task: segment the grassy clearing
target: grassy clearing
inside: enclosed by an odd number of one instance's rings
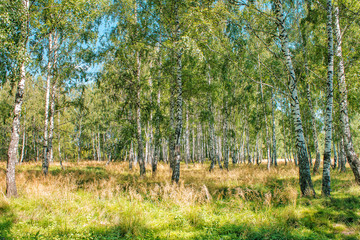
[[[354,183],[351,172],[344,173],[332,172],[332,199],[326,199],[319,196],[314,199],[300,198],[297,180],[297,170],[292,166],[282,166],[267,172],[264,166],[252,166],[244,165],[232,167],[229,172],[219,170],[209,173],[206,166],[199,164],[186,166],[182,165],[180,185],[174,185],[169,182],[171,174],[167,165],[160,165],[157,177],[150,176],[140,179],[137,169],[129,173],[126,163],[113,163],[105,168],[104,163],[90,162],[83,162],[79,164],[66,163],[66,170],[62,171],[58,165],[53,164],[48,177],[44,178],[41,173],[41,165],[32,163],[17,166],[17,179],[19,198],[11,199],[4,198],[5,186],[5,177],[0,178],[0,239],[360,239],[360,188]],[[313,177],[318,195],[321,188],[321,175]],[[5,163],[0,163],[0,175],[5,176]]]

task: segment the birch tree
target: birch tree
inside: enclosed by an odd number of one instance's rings
[[[176,91],[174,96],[175,108],[175,134],[174,138],[175,144],[174,161],[174,165],[172,171],[172,180],[177,183],[178,183],[180,176],[181,145],[180,140],[181,140],[182,126],[183,121],[182,120],[182,107],[183,103],[182,90],[182,49],[180,45],[181,30],[180,26],[179,13],[179,4],[176,0],[174,12],[175,20],[175,54],[176,70],[175,74],[176,78],[175,87]]]
[[[342,52],[342,35],[340,26],[339,15],[339,9],[337,6],[335,9],[335,29],[337,42],[336,55],[338,62],[338,81],[340,96],[340,123],[342,131],[343,144],[348,161],[355,178],[356,183],[360,185],[360,161],[358,157],[355,152],[352,140],[350,129],[348,113],[348,101],[346,81],[345,70],[345,66],[343,57]]]
[[[282,3],[282,0],[275,0],[274,4],[275,8],[277,24],[279,32],[279,37],[281,42],[281,46],[289,73],[290,76],[288,85],[289,87],[291,98],[291,106],[293,122],[295,127],[296,139],[297,156],[299,163],[299,177],[300,187],[302,195],[307,195],[314,196],[315,192],[311,178],[310,169],[303,128],[300,111],[299,101],[297,89],[297,82],[295,72],[293,66],[289,48],[289,41],[287,32],[285,28],[285,22]]]
[[[273,147],[272,158],[272,162],[276,167],[277,165],[277,159],[276,136],[276,130],[275,113],[275,106],[276,108],[275,99],[275,91],[272,90],[272,99],[271,97],[272,103],[272,121],[273,129],[272,127],[273,135]]]
[[[326,196],[330,196],[331,188],[330,184],[331,184],[330,174],[331,162],[331,155],[332,133],[332,119],[333,97],[333,71],[334,65],[333,67],[334,61],[333,45],[332,14],[332,5],[331,0],[327,0],[327,21],[328,47],[328,67],[326,103],[325,118],[325,142],[324,151],[323,166],[322,189],[322,194]]]
[[[17,192],[15,176],[15,165],[18,160],[19,130],[20,132],[20,119],[23,101],[25,87],[26,81],[26,72],[27,50],[26,50],[29,34],[28,30],[29,10],[29,0],[24,0],[15,5],[15,10],[19,15],[20,25],[21,33],[20,31],[19,52],[18,59],[19,63],[20,73],[20,78],[18,82],[17,89],[15,97],[14,112],[13,122],[12,123],[11,138],[8,150],[8,155],[6,175],[6,193],[7,197],[17,197]]]

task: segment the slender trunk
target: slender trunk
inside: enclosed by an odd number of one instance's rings
[[[288,114],[290,114],[289,119],[290,136],[289,144],[288,149],[289,157],[291,162],[291,156],[293,156],[293,158],[295,166],[298,166],[297,161],[295,157],[296,155],[294,151],[294,136],[295,138],[294,131],[294,125],[291,117],[291,113]],[[291,112],[291,107],[289,104],[289,108]]]
[[[340,172],[345,172],[346,170],[346,155],[344,147],[344,139],[342,138],[340,142],[340,162],[339,166],[340,168]]]
[[[170,97],[170,119],[169,132],[170,130],[169,137],[169,142],[168,140],[169,146],[169,151],[168,158],[169,156],[170,169],[173,170],[175,165],[175,127],[174,129],[175,123],[175,95],[176,81],[175,77],[171,78]],[[176,59],[176,54],[174,51],[173,55],[174,54],[173,58]],[[173,71],[176,72],[175,62]]]
[[[130,151],[129,156],[129,170],[132,170],[133,166],[134,158],[133,141],[131,141]]]
[[[216,138],[215,133],[214,135],[214,146],[215,158],[218,162],[219,168],[222,169],[223,169],[221,162],[221,150],[218,150],[222,148],[221,147],[221,142],[219,138]],[[218,139],[218,143],[220,144],[220,146],[218,149],[217,145],[217,141]]]
[[[150,153],[149,149],[150,145],[149,140],[150,135],[149,130],[149,121],[147,126],[145,126],[145,131],[144,129],[145,135],[145,146],[144,151],[145,149],[144,160],[145,164],[148,164],[149,158],[149,151]]]
[[[196,154],[195,151],[195,145],[196,141],[195,134],[195,130],[193,127],[192,132],[192,163],[195,163]]]
[[[252,153],[252,164],[255,164],[255,153],[256,149],[255,148],[251,149],[253,150]]]
[[[49,132],[48,145],[48,149],[47,153],[48,155],[47,157],[49,162],[53,162],[53,145],[54,127],[54,123],[55,105],[55,101],[56,91],[55,82],[52,89],[51,99],[50,110],[50,115]]]
[[[46,91],[45,102],[45,110],[44,131],[44,156],[42,168],[44,175],[46,176],[48,172],[49,164],[48,154],[49,150],[48,147],[48,143],[49,139],[48,138],[49,132],[48,127],[49,129],[49,114],[50,102],[51,82],[51,70],[52,66],[51,65],[52,61],[53,43],[53,35],[51,32],[49,35],[48,60],[47,69]]]
[[[174,134],[175,128],[174,130],[175,114],[175,110],[174,112],[175,104],[175,88],[173,83],[171,84],[173,85],[170,90],[171,91],[170,102],[170,124],[169,128],[170,132],[169,137],[169,158],[170,168],[173,169],[174,167],[174,155],[175,149]]]
[[[315,114],[312,103],[311,96],[310,85],[308,82],[307,87],[307,98],[310,111],[311,115],[311,122],[313,137],[314,146],[316,157],[316,158],[314,166],[313,171],[315,174],[318,173],[319,168],[320,164],[320,153],[318,145],[317,129],[316,127]]]
[[[233,135],[231,137],[231,148],[230,150],[232,162],[235,165],[238,161],[237,162],[236,151],[236,138],[234,128],[234,126],[232,126],[232,131]]]
[[[61,137],[60,126],[61,120],[60,111],[58,111],[58,127],[57,125],[58,133],[58,153],[60,165],[63,170],[64,170],[64,168],[62,162],[61,147]]]
[[[32,142],[33,146],[32,147],[34,155],[35,160],[36,162],[36,150],[37,146],[36,145],[37,133],[35,125],[35,115],[33,118],[33,123],[32,127],[33,131],[33,135]]]
[[[163,139],[162,147],[163,157],[164,162],[168,164],[169,162],[169,155],[167,146],[169,145],[169,141],[165,139]]]
[[[95,134],[92,133],[91,135],[92,141],[93,158],[94,162],[95,161],[97,160],[97,156],[95,142],[95,138],[96,138]]]
[[[267,105],[264,99],[263,92],[262,79],[260,79],[260,87],[261,101],[263,104],[263,112],[264,118],[265,130],[266,136],[265,134],[267,149],[267,169],[270,170],[271,157],[270,154],[270,144],[269,131],[267,121],[267,113],[266,108],[267,110]],[[259,61],[259,68],[260,66],[260,59]]]
[[[325,118],[325,141],[324,152],[323,165],[322,188],[322,194],[325,196],[330,196],[331,190],[331,181],[330,172],[331,164],[332,130],[332,119],[333,97],[333,71],[334,65],[333,67],[334,61],[333,39],[332,20],[332,5],[331,0],[327,0],[327,22],[328,44],[328,71],[327,86],[327,90]]]
[[[340,170],[341,165],[342,161],[341,145],[340,146],[342,139],[342,138],[341,136],[338,142],[338,163],[337,170]]]
[[[292,114],[295,128],[296,136],[297,156],[299,163],[299,177],[300,187],[302,195],[309,195],[314,196],[315,194],[311,178],[310,169],[307,152],[302,123],[298,96],[296,82],[296,77],[291,58],[289,47],[289,42],[287,33],[285,27],[285,20],[283,15],[282,4],[282,0],[275,0],[275,7],[277,22],[280,34],[279,36],[283,53],[290,76],[289,87],[292,101],[291,104]]]
[[[136,105],[136,115],[137,133],[137,137],[138,147],[137,151],[138,161],[140,169],[140,176],[142,176],[146,174],[145,163],[143,153],[144,148],[143,145],[142,129],[141,122],[141,106],[140,108],[141,101],[140,96],[141,98],[141,88],[140,90],[141,80],[140,76],[141,72],[141,61],[139,52],[136,53],[137,69],[137,75],[138,87]]]
[[[36,149],[36,162],[40,161],[39,160],[39,148],[37,144]]]
[[[297,165],[298,167],[298,160],[296,152],[293,152],[294,163],[296,167]]]
[[[197,127],[197,135],[196,139],[197,145],[196,147],[197,151],[197,160],[200,164],[202,156],[201,155],[201,129],[200,122]]]
[[[285,115],[283,118],[283,137],[284,151],[284,155],[285,165],[287,165],[287,143],[286,138],[287,140],[286,134],[285,119]],[[285,104],[283,105],[285,106]],[[285,109],[285,107],[283,108]]]
[[[247,121],[246,124],[246,142],[247,158],[249,164],[251,164],[252,163],[250,149],[250,145],[249,130],[249,125]]]
[[[151,164],[152,168],[152,175],[154,176],[156,175],[158,160],[159,162],[160,152],[160,139],[159,135],[160,135],[158,128],[160,127],[158,126],[157,125],[155,135],[154,152],[154,156],[153,156]]]
[[[98,156],[98,161],[99,161],[103,160],[101,158],[101,138],[100,133],[99,131],[97,135],[98,145],[98,150],[97,148]]]
[[[17,192],[15,174],[15,166],[17,161],[19,138],[20,122],[20,118],[26,81],[26,70],[25,68],[26,48],[28,36],[27,37],[28,32],[25,32],[28,24],[28,20],[23,21],[22,28],[23,41],[20,56],[21,60],[20,73],[20,79],[17,87],[17,91],[15,97],[14,112],[14,116],[12,125],[12,129],[10,142],[8,150],[7,168],[6,173],[6,197],[17,197]],[[24,11],[26,14],[27,19],[28,19],[29,0],[24,0],[23,3]]]
[[[225,96],[224,103],[224,111],[223,128],[223,139],[224,157],[224,167],[227,171],[228,170],[229,160],[229,154],[228,137],[228,101],[226,97]]]
[[[49,162],[53,162],[53,146],[54,126],[55,105],[56,90],[57,82],[57,78],[55,74],[55,70],[57,63],[57,57],[58,39],[58,35],[54,32],[53,47],[53,68],[52,77],[53,81],[52,86],[50,100],[50,116],[48,145],[48,149],[47,154],[48,154],[47,158]]]
[[[153,121],[153,112],[151,109],[150,114],[150,118],[148,124],[148,135],[149,135],[147,155],[147,163],[150,164],[148,163],[152,164],[153,160]],[[149,78],[150,96],[149,95],[151,105],[153,105],[152,93],[153,91],[153,84],[152,77],[150,74]],[[153,67],[152,60],[150,63],[150,69],[154,68]]]
[[[189,122],[189,105],[188,103],[186,110],[186,126],[185,143],[185,155],[186,153],[185,160],[187,166],[190,160],[190,141]]]
[[[221,162],[223,160],[222,151],[222,144],[221,139],[220,137],[216,137],[217,141],[217,153],[219,160],[217,161]]]
[[[136,133],[137,141],[137,157],[140,169],[140,176],[144,176],[146,172],[145,166],[144,153],[144,148],[142,132],[141,117],[141,58],[140,53],[137,49],[135,53],[136,61],[136,69],[135,67],[136,73],[137,88],[136,103],[136,115],[137,135]],[[135,24],[138,24],[137,1],[138,0],[135,0],[134,3],[134,20]],[[134,38],[138,38],[138,31],[137,26],[134,26]]]
[[[275,93],[272,89],[272,113],[273,129],[273,148],[272,161],[274,164],[276,168],[277,164],[277,159],[276,142],[276,132],[275,113],[275,106],[276,108],[275,101]]]
[[[238,144],[237,155],[237,157],[239,161],[239,163],[242,163],[242,150],[241,141],[239,146]]]
[[[339,10],[338,6],[335,10],[335,24],[337,43],[337,50],[336,55],[338,59],[338,80],[340,96],[340,124],[342,129],[342,133],[344,141],[344,147],[346,155],[348,161],[355,178],[356,183],[360,185],[360,162],[358,157],[355,152],[352,141],[348,113],[347,90],[346,83],[344,62],[342,54],[342,49],[341,44],[342,46],[341,32],[339,20]]]
[[[311,142],[310,138],[310,134],[307,134],[307,145],[309,160],[310,168],[311,168],[313,164],[312,159],[312,157],[310,147],[310,140]]]
[[[245,137],[243,137],[242,146],[242,163],[244,163],[245,165],[246,161],[246,148],[247,150],[246,146],[246,142],[245,144],[246,138],[246,129],[244,129],[244,133],[243,136],[245,133]]]
[[[157,83],[158,87],[157,99],[156,118],[155,142],[154,145],[154,155],[152,159],[152,173],[154,177],[156,175],[157,167],[158,162],[160,158],[161,146],[161,141],[160,143],[161,138],[160,127],[160,116],[161,112],[160,112],[161,92],[161,78],[162,74],[161,69],[162,65],[162,61],[160,49],[161,44],[162,40],[161,41],[161,36],[160,34],[159,46],[158,50],[159,54],[159,63],[160,69],[158,75],[158,79]]]
[[[261,164],[263,160],[263,155],[262,144],[263,146],[262,137],[263,139],[262,135],[262,131],[260,134],[260,137],[259,142],[260,140],[259,147],[259,164]]]
[[[82,129],[82,116],[80,116],[79,122],[78,137],[78,141],[77,146],[78,144],[77,148],[78,146],[77,151],[77,162],[78,164],[81,158],[81,150],[82,152],[81,145]],[[100,137],[99,139],[99,144],[100,142]]]
[[[107,148],[106,146],[108,160],[107,161],[106,166],[109,165],[112,160],[112,154],[113,146],[110,139],[111,139],[112,136],[111,131],[111,127],[106,133],[106,144]]]
[[[202,134],[203,132],[202,137],[202,139],[201,144],[202,142],[201,146],[203,147],[201,147],[202,157],[202,163],[204,163],[206,158],[206,142],[205,140],[206,138],[204,130],[202,128]]]
[[[106,166],[109,165],[112,160],[112,155],[110,150],[108,153],[108,160],[106,164]]]
[[[336,169],[337,165],[337,161],[338,157],[337,159],[336,145],[334,139],[333,141],[333,146],[334,158],[334,162],[333,169]]]
[[[256,144],[255,148],[256,152],[256,164],[258,165],[260,164],[259,159],[259,132],[256,136]]]
[[[20,159],[20,163],[22,163],[24,159],[25,150],[26,142],[26,107],[25,109],[24,121],[23,132],[22,147],[21,155]]]
[[[176,116],[175,141],[175,149],[174,158],[175,156],[174,166],[172,174],[172,181],[178,183],[180,175],[180,165],[181,155],[180,150],[181,144],[180,142],[182,130],[182,106],[183,102],[182,93],[182,50],[180,46],[176,46],[176,103]],[[178,3],[175,6],[175,21],[176,31],[175,29],[176,37],[176,45],[179,45],[180,41],[180,25],[178,13]]]
[[[19,81],[15,98],[14,115],[12,126],[11,138],[8,151],[8,156],[6,176],[6,193],[7,197],[17,197],[17,191],[15,177],[15,167],[17,160],[18,150],[19,138],[20,120],[21,110],[22,106],[26,80],[25,61],[22,61],[20,69],[21,77]]]

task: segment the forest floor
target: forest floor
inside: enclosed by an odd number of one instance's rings
[[[148,169],[146,177],[140,179],[137,167],[132,171],[128,171],[128,163],[112,163],[106,167],[104,162],[65,163],[65,171],[56,162],[50,166],[49,174],[45,179],[41,172],[41,164],[25,163],[17,167],[17,182],[19,197],[10,199],[5,198],[5,175],[6,163],[0,162],[0,239],[360,239],[360,187],[355,184],[350,169],[346,173],[332,172],[332,198],[321,197],[321,175],[312,176],[318,197],[312,198],[301,198],[299,194],[298,171],[293,164],[281,165],[268,171],[265,165],[256,166],[242,165],[232,166],[228,172],[216,169],[210,174],[207,165],[181,165],[181,181],[177,186],[170,183],[171,173],[168,166],[160,164],[157,176],[153,177]]]

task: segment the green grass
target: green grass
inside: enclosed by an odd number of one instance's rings
[[[43,178],[39,164],[24,164],[17,167],[17,180],[19,197],[10,199],[4,198],[5,186],[5,179],[0,179],[0,239],[220,239],[360,239],[360,188],[354,183],[351,171],[344,173],[332,172],[332,198],[324,198],[320,196],[321,176],[312,176],[318,196],[314,198],[300,198],[297,180],[297,170],[292,166],[281,166],[268,172],[264,166],[249,166],[245,165],[232,167],[229,172],[217,170],[210,174],[206,165],[196,165],[182,166],[181,181],[179,185],[169,183],[170,173],[168,166],[160,165],[156,178],[149,175],[144,178],[139,178],[137,169],[129,173],[126,163],[114,163],[106,167],[101,163],[84,162],[79,164],[67,163],[65,172],[57,165],[51,166],[49,177]],[[5,172],[5,164],[0,162],[0,172]]]

